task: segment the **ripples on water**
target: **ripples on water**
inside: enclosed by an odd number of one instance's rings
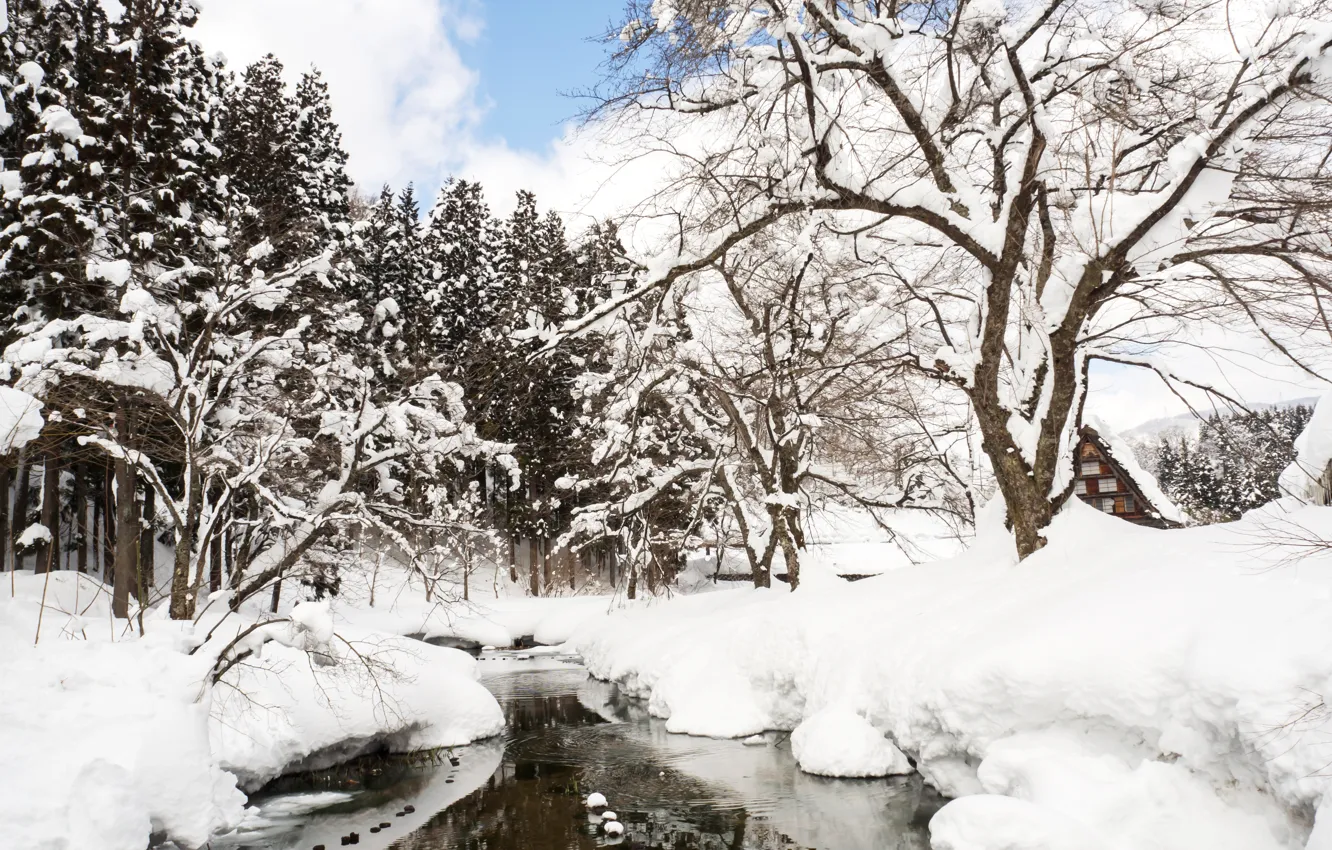
[[[277,795],[255,800],[252,818],[239,834],[213,846],[249,850],[287,850],[342,847],[341,840],[356,831],[357,847],[402,850],[566,850],[602,847],[720,850],[927,850],[927,820],[943,802],[916,778],[884,780],[835,780],[809,776],[797,770],[785,735],[770,734],[761,746],[670,734],[638,704],[622,697],[614,687],[588,678],[581,667],[551,659],[533,666],[504,653],[482,663],[482,680],[502,703],[509,724],[505,739],[457,749],[437,767],[423,768],[387,762],[353,776],[332,776],[307,793]],[[593,790],[605,794],[627,830],[621,839],[607,839],[582,804]]]

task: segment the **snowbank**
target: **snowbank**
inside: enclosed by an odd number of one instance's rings
[[[371,746],[402,750],[463,744],[501,732],[504,718],[494,698],[475,679],[475,661],[464,653],[353,626],[319,603],[301,603],[282,621],[254,632],[238,648],[254,651],[213,689],[206,686],[219,648],[256,621],[253,615],[220,616],[226,605],[214,605],[195,626],[170,622],[157,610],[146,616],[146,635],[138,637],[137,624],[111,618],[107,588],[78,572],[61,571],[45,576],[22,572],[3,577],[14,584],[0,593],[0,776],[6,777],[0,797],[0,847],[94,850],[144,850],[152,833],[162,833],[183,847],[197,847],[242,821],[245,796],[237,786],[252,787],[287,770],[328,764]],[[195,654],[188,653],[212,629],[214,638]]]
[[[232,685],[215,695],[214,723],[210,726],[212,749],[220,766],[235,775],[244,789],[252,790],[287,771],[323,768],[377,747],[395,752],[463,745],[500,733],[505,726],[502,711],[490,692],[475,680],[475,659],[463,652],[391,635],[341,632],[347,642],[335,664],[324,669],[303,650],[279,644],[266,644],[263,658],[231,675]]]
[[[1300,548],[1297,562],[1277,538],[1292,531],[1332,540],[1332,509],[1305,508],[1291,515],[1257,511],[1236,524],[1167,531],[1137,527],[1073,502],[1049,531],[1050,545],[1019,565],[1007,537],[985,536],[972,551],[946,562],[907,568],[852,584],[804,589],[786,595],[743,589],[678,600],[588,623],[570,639],[593,673],[642,698],[674,731],[736,737],[768,729],[793,730],[828,709],[854,712],[917,762],[923,775],[948,795],[963,797],[942,809],[934,824],[935,847],[953,850],[1030,850],[1061,847],[1268,850],[1300,848],[1328,786],[1325,765],[1332,761],[1332,721],[1319,700],[1332,689],[1332,552]],[[802,762],[818,759],[805,740]]]
[[[801,770],[811,774],[838,777],[878,777],[895,774],[910,774],[912,769],[905,755],[864,717],[853,711],[835,707],[828,707],[803,720],[791,735],[792,752]]]
[[[1324,484],[1324,476],[1332,460],[1332,393],[1320,399],[1310,420],[1295,442],[1296,458],[1279,477],[1278,486],[1283,494],[1305,502],[1321,505],[1329,503],[1329,494]]]
[[[44,576],[13,574],[15,594],[0,592],[0,682],[4,683],[0,709],[0,775],[6,779],[0,799],[0,846],[8,848],[77,848],[81,850],[144,850],[151,830],[165,830],[185,846],[197,846],[238,820],[245,798],[209,755],[209,705],[199,702],[200,661],[178,651],[166,631],[137,641],[125,633],[126,622],[112,623],[102,585],[74,572],[52,572],[40,641],[36,645],[37,600],[41,600]]]

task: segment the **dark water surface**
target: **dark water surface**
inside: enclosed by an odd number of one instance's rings
[[[566,661],[527,662],[504,653],[482,661],[482,680],[502,702],[509,727],[503,739],[457,749],[434,765],[369,762],[321,777],[286,780],[252,800],[253,816],[240,832],[212,845],[237,850],[288,850],[350,846],[402,850],[567,850],[603,847],[720,850],[927,850],[927,821],[943,802],[917,778],[884,780],[833,780],[799,773],[785,735],[771,734],[759,745],[670,734],[638,704],[623,698],[614,687],[588,678],[583,668]],[[587,794],[602,792],[627,829],[620,839],[606,837],[583,806]],[[355,831],[356,845],[341,844]]]

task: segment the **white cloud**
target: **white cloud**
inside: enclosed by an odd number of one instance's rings
[[[1212,329],[1175,343],[1163,345],[1150,354],[1160,362],[1165,362],[1176,375],[1216,389],[1244,403],[1272,403],[1325,394],[1328,384],[1311,376],[1247,328],[1239,327],[1226,331]],[[1226,403],[1197,390],[1180,386],[1180,399],[1150,370],[1112,364],[1098,364],[1092,368],[1087,408],[1117,430],[1125,430],[1150,420],[1189,412],[1189,406],[1206,415],[1216,405],[1224,410]],[[1332,374],[1328,357],[1312,358],[1312,365],[1323,374]]]
[[[459,4],[438,0],[207,0],[194,35],[206,50],[222,52],[237,72],[269,51],[284,61],[293,80],[310,65],[318,66],[328,81],[335,110],[351,160],[351,174],[360,184],[373,189],[385,181],[399,186],[411,180],[431,183],[449,163],[459,161],[483,113],[477,98],[477,73],[464,65],[455,44],[477,36],[480,20]]]
[[[478,37],[484,23],[468,0],[206,0],[195,35],[206,50],[222,52],[235,72],[269,52],[281,58],[293,80],[311,64],[320,68],[329,84],[335,112],[350,158],[349,169],[356,182],[373,193],[385,181],[399,188],[411,180],[426,193],[452,175],[480,181],[494,210],[501,215],[512,209],[515,191],[534,190],[542,207],[556,209],[568,217],[571,230],[633,201],[643,186],[644,171],[616,169],[600,162],[596,134],[568,132],[538,152],[511,148],[504,140],[484,138],[481,129],[487,106],[479,92],[479,74],[465,64],[456,46]],[[432,198],[420,197],[427,208]]]

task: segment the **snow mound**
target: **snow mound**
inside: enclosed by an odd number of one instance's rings
[[[385,748],[394,753],[463,745],[500,733],[505,726],[502,712],[492,694],[475,680],[475,660],[464,652],[391,635],[352,633],[336,664],[321,668],[303,649],[273,643],[265,644],[263,658],[236,670],[235,687],[215,699],[216,722],[211,725],[212,745],[220,764],[238,777],[243,787],[254,788],[287,771],[325,767],[372,749]]]
[[[1332,540],[1332,508],[1304,507],[1270,516],[1258,510],[1230,524],[1163,530],[1128,524],[1073,500],[1047,531],[1048,546],[1019,564],[1012,556],[1011,536],[982,534],[971,551],[947,561],[904,568],[850,584],[784,593],[744,590],[722,591],[614,614],[577,630],[567,646],[583,656],[590,672],[638,698],[673,731],[731,737],[767,730],[800,730],[800,765],[833,773],[854,773],[855,759],[842,759],[845,738],[815,735],[829,706],[848,708],[915,760],[922,775],[953,801],[940,812],[936,843],[950,849],[1108,848],[1288,850],[1304,847],[1312,813],[1332,799],[1332,713],[1323,708],[1332,697],[1332,548],[1278,546],[1272,524],[1293,540]]]
[[[831,707],[820,710],[800,723],[791,736],[793,754],[801,770],[811,774],[840,777],[880,777],[888,775],[912,773],[912,768],[905,755],[889,741],[862,715],[849,709]]]
[[[1024,800],[998,796],[976,796],[957,800],[949,804],[932,819],[930,825],[932,850],[1111,850],[1106,844],[1068,818],[1060,817]]]

